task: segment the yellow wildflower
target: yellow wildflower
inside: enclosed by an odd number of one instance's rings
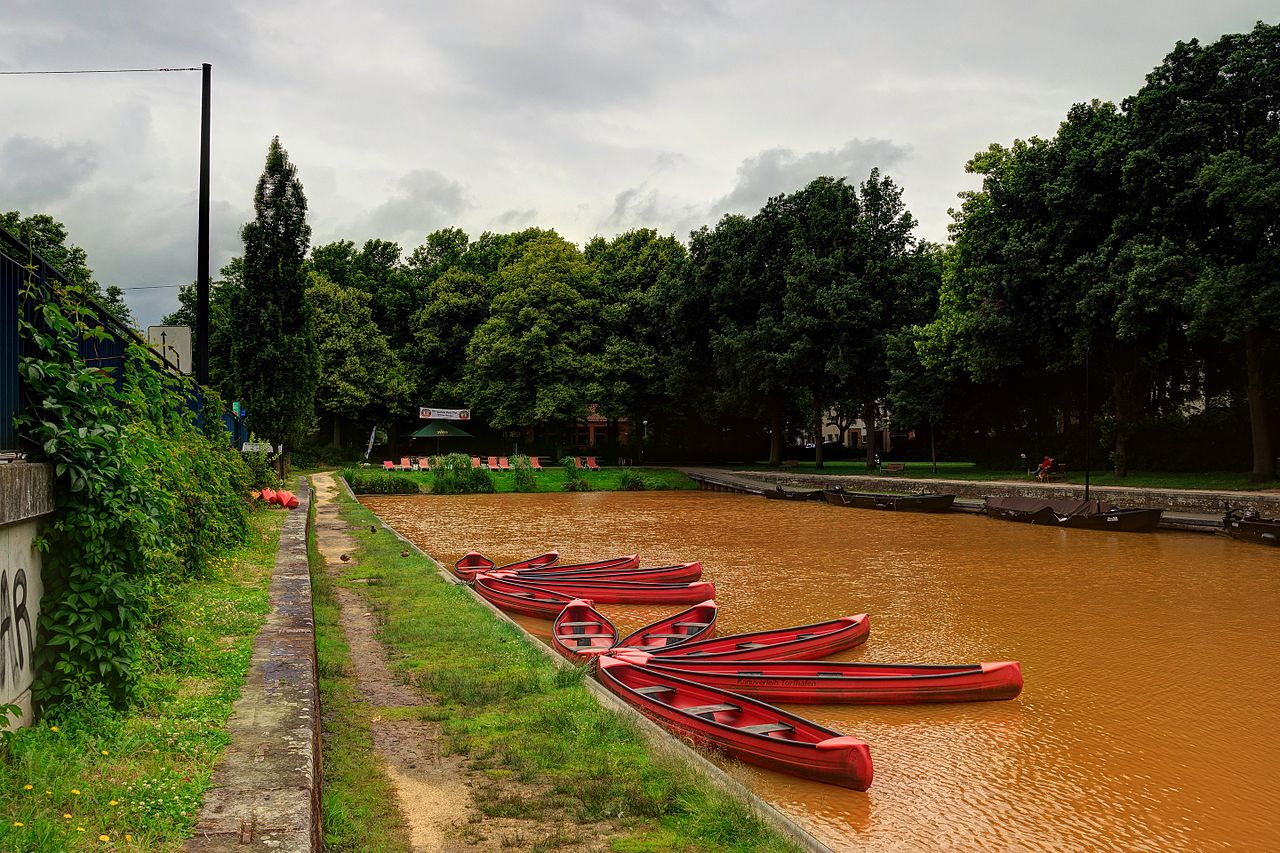
[[[33,785],[29,784],[25,785],[24,786],[24,790],[29,790],[27,791],[33,790]]]
[[[124,839],[128,842],[132,842],[133,838],[132,838],[131,834],[125,834]]]
[[[64,813],[63,817],[68,820],[72,818],[72,815],[69,813]]]
[[[112,799],[109,803],[110,806],[114,806],[118,805],[118,801]]]
[[[24,823],[20,821],[16,821],[11,824],[15,827],[23,827]]]
[[[99,841],[107,842],[111,841],[109,835],[101,834],[98,838]]]
[[[71,789],[70,793],[77,796],[81,794],[81,791],[78,789]]]
[[[85,832],[85,830],[82,826],[78,826],[77,825],[76,830],[81,832]]]
[[[109,751],[104,749],[105,750],[101,750],[101,754],[105,756],[109,755]]]
[[[50,727],[50,731],[55,732],[59,732],[60,730],[58,726],[55,725]]]

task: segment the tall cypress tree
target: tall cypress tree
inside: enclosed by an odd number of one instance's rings
[[[312,432],[319,365],[310,308],[305,299],[304,259],[309,247],[310,229],[306,222],[306,199],[292,163],[276,136],[271,142],[254,197],[255,219],[242,228],[244,247],[243,278],[235,292],[232,307],[233,331],[232,358],[236,391],[248,408],[248,424],[255,433],[273,442],[295,447]]]

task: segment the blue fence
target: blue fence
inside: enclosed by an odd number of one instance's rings
[[[27,320],[39,326],[38,309],[41,301],[56,298],[54,290],[73,286],[53,266],[6,230],[0,228],[0,452],[18,450],[19,441],[14,428],[14,419],[23,412],[22,389],[18,370],[19,360],[26,353],[18,329],[20,310]],[[80,355],[88,364],[113,374],[118,382],[122,382],[125,357],[130,344],[148,345],[139,335],[91,300],[85,300],[91,315],[90,324],[102,329],[106,335],[86,336],[79,341]],[[198,418],[202,416],[203,398],[198,385],[190,379],[190,405]],[[175,371],[175,367],[149,348],[155,368]],[[38,298],[22,302],[21,291],[29,282]]]

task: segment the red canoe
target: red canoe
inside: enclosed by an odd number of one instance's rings
[[[679,737],[720,750],[746,762],[786,773],[864,791],[872,783],[873,771],[869,745],[754,699],[687,681],[656,670],[606,655],[599,658],[599,680],[612,692]]]
[[[511,583],[499,578],[494,578],[484,573],[475,574],[473,586],[477,593],[501,610],[553,620],[575,596]]]
[[[713,598],[715,594],[714,584],[710,582],[680,583],[636,583],[607,580],[584,579],[580,580],[536,580],[490,574],[491,578],[502,581],[515,588],[533,591],[556,592],[566,596],[566,601],[573,598],[590,599],[597,603],[648,604],[667,604],[694,603]]]
[[[471,551],[457,561],[454,568],[457,575],[468,582],[472,581],[476,573],[496,570],[505,571],[516,571],[524,569],[543,567],[554,564],[558,560],[559,554],[555,550],[499,567],[490,559],[475,551]]]
[[[640,559],[638,554],[629,555],[576,564],[561,564],[557,563],[546,566],[533,567],[517,570],[523,573],[537,573],[543,571],[550,571],[559,573],[568,572],[593,571],[601,570],[624,571],[639,567]]]
[[[898,704],[1003,700],[1013,699],[1021,692],[1023,682],[1020,664],[1014,661],[961,665],[886,664],[787,660],[720,661],[691,658],[650,658],[646,665],[659,672],[769,702],[802,703]],[[627,655],[627,659],[639,660],[638,656]]]
[[[714,636],[718,609],[715,600],[706,600],[688,609],[638,629],[616,644],[618,653],[624,649],[660,654],[677,645]]]
[[[553,622],[552,647],[565,658],[578,663],[590,660],[598,655],[606,653],[616,644],[618,635],[617,629],[609,619],[594,609],[590,600],[575,599],[566,605]]]
[[[550,569],[522,571],[513,573],[517,579],[533,583],[541,583],[545,580],[578,581],[618,581],[632,583],[687,583],[699,580],[702,574],[702,566],[700,561],[677,565],[616,570],[612,569],[603,569],[561,572],[556,566]],[[503,570],[493,570],[492,574],[498,574]]]
[[[660,662],[665,665],[676,665],[675,661],[692,658],[726,661],[787,660],[804,660],[818,658],[864,643],[869,635],[869,617],[866,613],[809,625],[738,634],[682,644],[664,655]]]

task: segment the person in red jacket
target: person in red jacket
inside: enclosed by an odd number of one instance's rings
[[[1035,477],[1038,481],[1043,482],[1047,481],[1054,467],[1054,461],[1052,457],[1046,455],[1037,468]]]

